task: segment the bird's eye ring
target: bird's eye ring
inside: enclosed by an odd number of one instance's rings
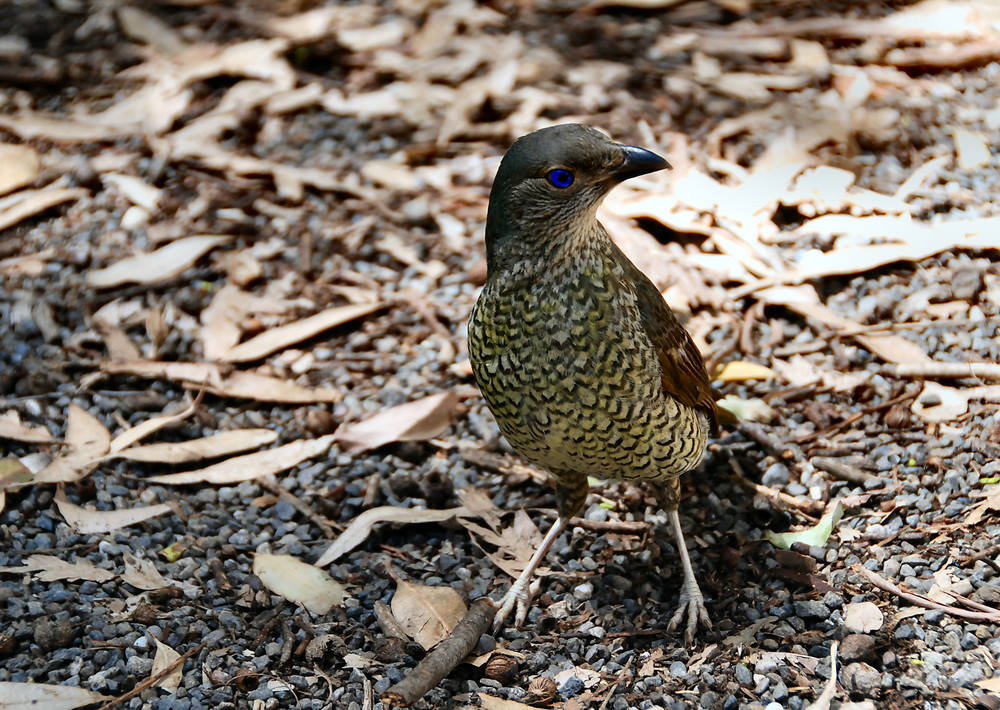
[[[556,187],[562,189],[569,187],[574,181],[574,174],[568,170],[556,168],[548,173],[548,179],[551,184]]]

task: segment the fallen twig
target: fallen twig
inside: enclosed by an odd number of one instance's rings
[[[852,565],[851,570],[857,573],[877,587],[893,594],[917,606],[941,611],[958,617],[975,621],[1000,621],[1000,610],[993,610],[989,612],[977,611],[969,611],[941,603],[919,594],[905,591],[896,585],[860,565],[861,564]],[[970,606],[979,604],[970,600],[962,600],[969,602]]]
[[[493,619],[497,608],[494,602],[486,597],[482,597],[473,602],[465,616],[445,639],[408,674],[398,683],[392,686],[380,695],[383,706],[387,710],[398,707],[406,707],[417,701],[429,690],[435,686],[453,670],[475,647],[481,635],[485,633]]]
[[[641,535],[647,533],[651,528],[650,524],[644,521],[615,521],[611,520],[603,521],[597,521],[576,517],[571,519],[570,526],[597,532],[608,532],[629,535]]]
[[[836,458],[820,457],[812,457],[811,462],[815,467],[828,473],[839,479],[858,485],[862,485],[871,480],[878,480],[878,477],[864,471],[841,460]]]
[[[964,363],[927,362],[923,363],[903,364],[886,367],[891,374],[900,377],[958,378],[976,378],[986,380],[1000,380],[1000,364],[994,363],[980,363],[976,362]]]
[[[733,481],[746,488],[765,497],[779,508],[793,511],[804,515],[813,520],[823,512],[825,505],[819,501],[805,500],[796,498],[781,491],[758,484],[750,480],[745,476],[739,463],[734,459],[729,459],[734,472],[731,477]]]

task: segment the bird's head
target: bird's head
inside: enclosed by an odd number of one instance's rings
[[[556,242],[565,240],[570,236],[587,232],[596,223],[595,212],[604,196],[617,184],[627,179],[670,167],[667,161],[648,150],[616,143],[595,129],[579,124],[565,124],[542,129],[519,138],[511,147],[502,160],[491,190],[486,230],[487,257],[491,270],[534,255],[550,253]]]

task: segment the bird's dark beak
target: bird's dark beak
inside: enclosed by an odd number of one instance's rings
[[[611,177],[614,181],[619,182],[635,177],[664,169],[671,169],[671,165],[664,159],[651,151],[642,148],[631,146],[620,146],[625,159],[619,166],[609,171]]]

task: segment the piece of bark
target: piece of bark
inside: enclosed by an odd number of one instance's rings
[[[486,632],[495,615],[497,607],[491,599],[483,597],[473,602],[465,616],[445,639],[407,675],[398,683],[392,686],[380,695],[383,707],[387,709],[410,706],[448,675],[475,647],[481,635]]]

